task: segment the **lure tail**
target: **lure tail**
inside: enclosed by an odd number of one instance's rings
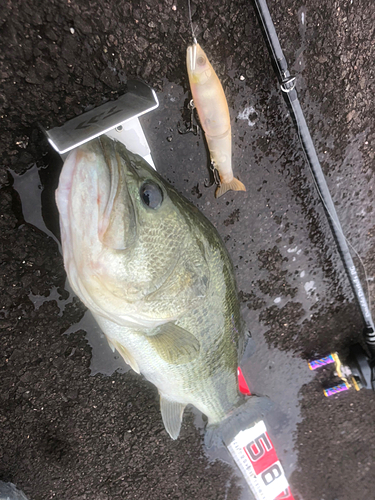
[[[233,178],[230,182],[226,183],[221,183],[217,188],[215,192],[215,197],[217,198],[221,196],[230,190],[237,191],[246,191],[246,188],[242,182],[237,179],[233,177]]]

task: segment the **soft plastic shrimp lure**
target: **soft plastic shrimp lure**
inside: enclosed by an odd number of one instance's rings
[[[190,1],[189,4],[189,15],[192,28],[193,44],[187,48],[187,69],[194,105],[197,110],[201,125],[204,131],[211,158],[212,167],[218,172],[220,181],[215,192],[215,197],[219,197],[229,190],[246,191],[245,185],[233,176],[231,142],[232,144],[230,118],[228,106],[222,85],[205,53],[198,43],[195,37],[191,19]]]

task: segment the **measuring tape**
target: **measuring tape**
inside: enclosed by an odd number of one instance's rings
[[[228,445],[228,449],[242,473],[252,492],[256,500],[294,500],[286,477],[283,469],[271,440],[267,432],[266,425],[262,419],[247,429],[240,431]],[[238,368],[238,379],[240,391],[246,395],[251,395],[250,391],[240,368]]]

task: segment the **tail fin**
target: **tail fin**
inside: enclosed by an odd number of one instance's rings
[[[250,396],[242,399],[243,402],[228,415],[225,420],[224,420],[218,424],[207,426],[205,436],[205,444],[207,448],[211,448],[212,446],[221,447],[223,444],[228,445],[240,431],[248,428],[251,424],[261,420],[266,413],[272,408],[273,404],[269,398],[266,397]]]
[[[228,183],[223,183],[219,186],[217,188],[215,192],[215,197],[217,198],[221,196],[227,192],[228,190],[239,191],[246,191],[246,189],[243,183],[237,179],[233,177],[233,179]]]

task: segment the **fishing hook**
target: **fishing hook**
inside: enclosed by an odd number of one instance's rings
[[[199,134],[198,133],[198,125],[194,124],[194,113],[195,105],[193,99],[191,99],[187,106],[190,111],[190,121],[189,125],[184,128],[186,129],[181,129],[178,122],[178,126],[177,129],[180,134],[185,134],[191,132],[195,135]]]
[[[212,173],[211,179],[205,179],[204,184],[204,185],[206,188],[210,187],[215,184],[219,187],[221,186],[221,183],[219,173],[216,167],[214,162],[211,160],[210,166],[210,170]]]

